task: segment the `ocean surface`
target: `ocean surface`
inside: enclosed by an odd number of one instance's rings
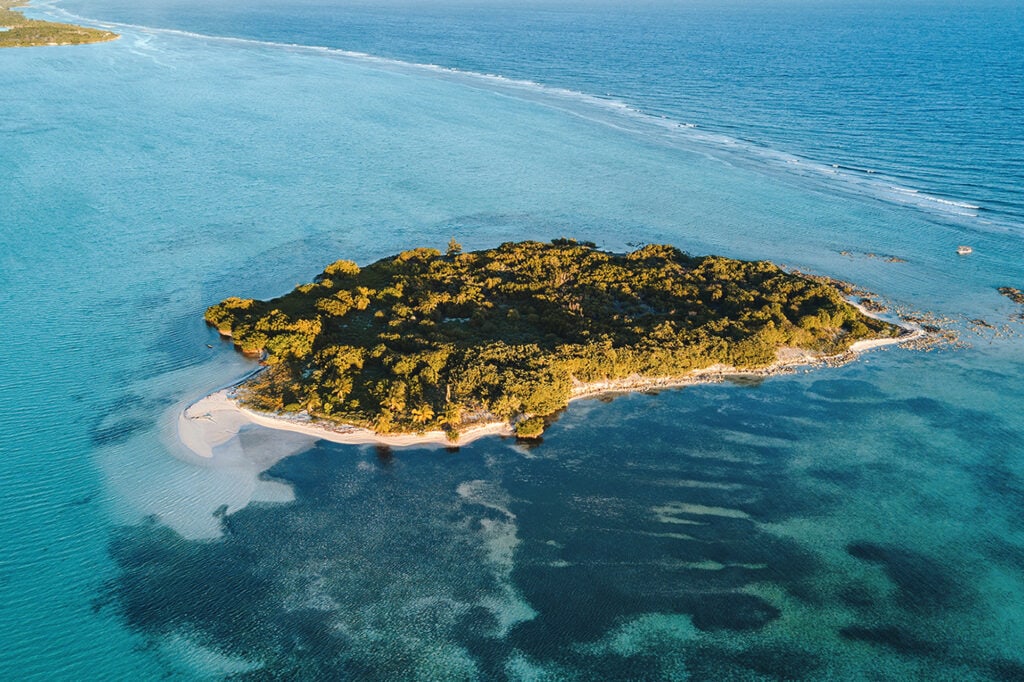
[[[31,16],[111,26],[123,37],[109,44],[0,51],[0,679],[761,680],[875,679],[1024,680],[1024,309],[995,290],[1024,284],[1024,11],[1019,3],[649,0],[329,2],[325,0],[64,0],[33,5]],[[494,436],[457,449],[346,447],[253,427],[211,462],[191,457],[176,440],[176,416],[188,402],[243,375],[253,366],[202,324],[203,309],[229,295],[271,297],[309,279],[339,256],[365,263],[412,246],[444,246],[453,235],[469,250],[525,238],[576,237],[618,252],[646,242],[668,242],[692,253],[763,259],[856,282],[905,314],[926,315],[960,340],[928,351],[886,348],[847,365],[746,382],[574,402],[533,447]]]

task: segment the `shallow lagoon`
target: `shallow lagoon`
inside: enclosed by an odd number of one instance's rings
[[[243,373],[250,366],[201,324],[202,309],[229,294],[269,297],[286,290],[340,255],[364,262],[419,243],[441,246],[453,235],[470,249],[527,237],[579,236],[617,250],[631,242],[666,241],[696,253],[765,258],[856,281],[911,309],[1010,326],[1015,308],[992,288],[1024,281],[1017,238],[995,232],[970,233],[975,256],[961,260],[949,248],[964,238],[963,225],[878,202],[834,195],[750,168],[709,160],[707,150],[596,108],[544,94],[521,98],[482,81],[320,52],[121,28],[123,39],[103,46],[3,53],[1,114],[0,301],[4,335],[0,533],[8,550],[0,566],[0,677],[216,677],[257,667],[284,674],[337,671],[388,678],[451,675],[674,677],[925,676],[1010,680],[1021,674],[1022,612],[1022,349],[1019,337],[966,331],[970,349],[927,353],[886,350],[848,367],[776,378],[755,386],[722,385],[575,403],[534,449],[493,438],[455,451],[343,448],[252,431],[230,467],[204,467],[183,459],[172,432],[177,406]],[[901,255],[906,264],[866,257],[867,252]],[[258,473],[284,450],[298,453]]]

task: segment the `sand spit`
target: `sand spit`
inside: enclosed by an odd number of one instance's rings
[[[512,436],[514,431],[504,421],[487,421],[465,429],[457,443],[451,443],[444,431],[388,435],[379,434],[369,429],[355,426],[314,421],[304,412],[291,415],[282,415],[259,412],[238,405],[235,388],[227,388],[206,396],[187,407],[178,417],[178,436],[183,444],[198,455],[208,458],[212,457],[214,449],[235,437],[244,426],[253,424],[269,428],[294,432],[337,443],[353,445],[373,444],[395,447],[431,445],[444,446],[463,445],[484,436],[493,435]]]

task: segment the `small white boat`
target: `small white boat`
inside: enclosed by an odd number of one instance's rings
[[[961,245],[957,247],[957,253],[960,255],[967,255],[973,253],[973,248],[969,246],[965,245]]]

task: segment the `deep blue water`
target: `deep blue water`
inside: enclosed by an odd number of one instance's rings
[[[875,196],[959,216],[963,225],[981,229],[992,224],[1019,229],[1024,219],[1024,107],[1024,10],[1019,3],[988,0],[968,4],[927,0],[899,3],[862,0],[855,2],[614,2],[375,2],[312,0],[210,3],[194,0],[142,3],[112,1],[80,3],[93,16],[220,35],[328,47],[528,81],[620,102],[648,115],[695,126],[690,136],[704,134],[726,146],[740,145],[742,161],[792,165],[791,172],[829,183],[831,192],[850,184]],[[63,4],[76,9],[80,0]]]
[[[32,12],[116,22],[122,39],[98,46],[0,51],[0,330],[0,444],[0,679],[218,679],[228,676],[283,679],[1022,679],[1024,672],[1024,348],[1020,309],[994,288],[1024,285],[1022,16],[1016,3],[878,3],[371,3],[70,0]],[[457,450],[352,448],[253,428],[207,462],[189,456],[176,441],[176,414],[186,402],[246,372],[251,365],[202,325],[202,310],[227,295],[278,295],[340,256],[365,262],[417,244],[444,245],[453,234],[469,249],[521,238],[579,237],[619,251],[636,242],[664,241],[694,252],[765,259],[858,282],[907,312],[930,312],[961,334],[962,348],[877,351],[850,365],[740,385],[727,384],[574,403],[534,448],[493,437]],[[954,254],[960,242],[975,246],[970,258]]]

